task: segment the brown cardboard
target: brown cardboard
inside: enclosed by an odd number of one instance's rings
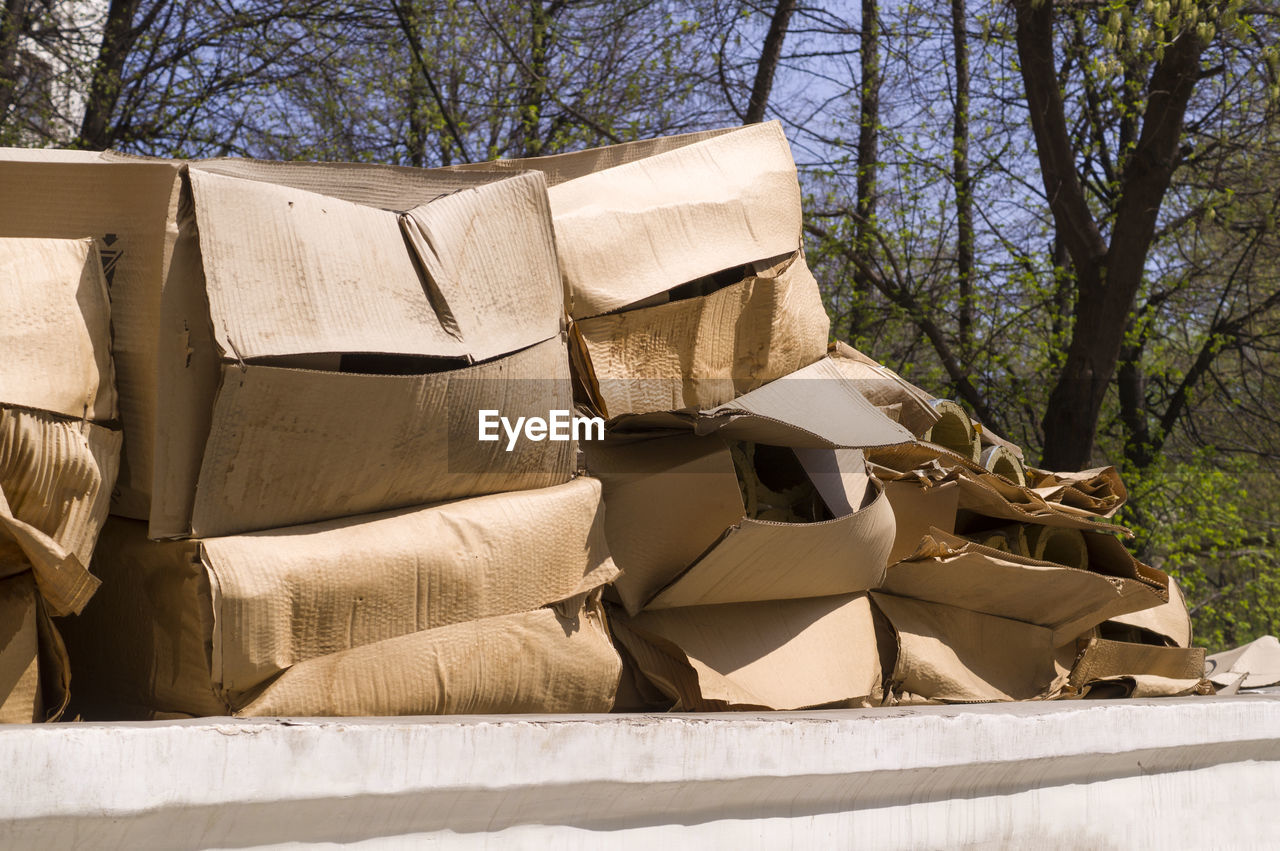
[[[596,406],[604,416],[714,407],[824,358],[830,324],[815,282],[798,251],[779,269],[771,268],[708,295],[574,322],[575,362],[580,364]]]
[[[0,580],[0,723],[29,723],[43,720],[43,706],[40,683],[37,618],[37,594],[32,575],[28,572]]]
[[[111,300],[112,347],[119,413],[126,435],[125,460],[112,504],[115,513],[145,518],[152,477],[152,429],[156,414],[156,353],[161,288],[177,234],[178,163],[155,161],[107,164],[102,154],[2,149],[0,157],[0,236],[72,239],[94,238],[99,249]]]
[[[1028,469],[1028,478],[1034,482],[1033,490],[1048,502],[1062,504],[1105,517],[1113,517],[1127,500],[1128,494],[1121,478],[1114,467],[1103,467],[1079,472],[1050,472]]]
[[[932,396],[883,365],[842,341],[837,341],[831,348],[831,353],[845,375],[872,404],[882,408],[895,407],[898,412],[897,420],[910,430],[915,437],[920,437],[939,420],[940,416],[931,403]]]
[[[55,615],[81,610],[98,585],[87,569],[94,544],[108,511],[112,484],[116,478],[122,434],[82,420],[69,420],[53,414],[0,406],[0,577],[31,566],[42,595]]]
[[[895,539],[887,561],[892,564],[908,556],[916,550],[924,536],[933,528],[948,532],[954,532],[959,489],[954,481],[934,485],[927,480],[917,481],[900,480],[885,482],[885,494],[894,513],[896,528]]]
[[[898,597],[917,599],[1036,625],[1049,630],[1052,647],[1072,641],[1112,616],[1155,606],[1164,602],[1165,587],[1162,576],[1149,568],[1141,574],[1130,560],[1112,564],[1116,574],[1129,570],[1129,576],[1110,575],[1002,553],[934,529],[913,555],[889,568],[880,589]],[[1104,541],[1096,544],[1099,553],[1108,548]]]
[[[644,612],[632,618],[620,617],[612,621],[617,639],[626,647],[645,676],[676,701],[675,709],[689,711],[733,709],[797,709],[821,706],[866,706],[879,702],[881,669],[870,605],[865,594],[815,598],[679,608]]]
[[[769,384],[722,407],[693,414],[638,416],[619,425],[635,430],[629,439],[584,445],[587,468],[604,481],[609,542],[622,573],[614,587],[633,615],[647,604],[664,607],[850,593],[874,587],[883,575],[894,533],[892,511],[878,484],[869,487],[862,456],[829,447],[855,447],[910,438],[905,430],[882,415],[822,361],[805,371]],[[831,518],[825,522],[783,523],[751,518],[739,482],[732,451],[735,439],[795,449],[795,460],[823,498]],[[659,425],[676,429],[652,436]]]
[[[108,294],[99,253],[92,239],[73,240],[0,238],[0,347],[0,399],[2,403],[54,412],[73,418],[104,421],[116,418],[116,397],[111,356]]]
[[[488,407],[512,416],[572,408],[566,351],[560,339],[564,310],[542,175],[526,173],[505,176],[427,172],[405,183],[422,194],[404,213],[377,204],[407,202],[408,189],[364,188],[364,172],[213,163],[190,166],[184,187],[181,230],[164,296],[160,375],[161,406],[169,415],[157,422],[157,459],[150,533],[155,537],[228,534],[486,492],[544,486],[567,480],[573,464],[571,444],[522,441],[514,453],[476,440],[477,410]],[[386,374],[367,375],[370,361],[387,364]],[[455,190],[437,198],[442,185]]]
[[[942,604],[902,598],[875,591],[871,596],[876,608],[886,616],[897,638],[896,664],[889,680],[887,701],[904,704],[923,702],[966,703],[1054,698],[1062,690],[1075,654],[1074,643],[1060,648],[1053,640],[1053,631],[1042,626]]]
[[[1174,648],[1090,638],[1083,645],[1079,657],[1070,674],[1069,683],[1073,688],[1082,689],[1092,682],[1109,678],[1146,675],[1175,680],[1198,682],[1205,674],[1205,652],[1203,648]]]
[[[1122,627],[1126,630],[1138,630],[1142,637],[1152,643],[1185,648],[1191,647],[1192,638],[1192,626],[1187,604],[1179,585],[1171,576],[1165,576],[1169,599],[1161,605],[1134,612],[1117,615],[1111,619],[1110,624]]]
[[[76,669],[77,691],[91,700],[197,714],[217,714],[242,708],[265,683],[302,662],[407,635],[490,617],[523,613],[580,595],[611,581],[616,571],[605,544],[599,482],[581,477],[564,485],[203,541],[148,542],[142,524],[113,519],[104,532],[94,563],[105,584],[81,617],[67,622],[64,630]],[[365,700],[363,694],[333,696],[333,700]]]
[[[570,317],[581,319],[624,308],[690,281],[744,264],[795,252],[801,241],[801,196],[794,162],[780,124],[771,122],[749,126],[652,140],[548,157],[505,161],[480,166],[545,171]]]
[[[261,694],[235,712],[243,716],[326,716],[609,712],[621,672],[621,660],[612,645],[598,601],[565,616],[550,608],[465,622],[405,635],[300,662],[266,685]]]

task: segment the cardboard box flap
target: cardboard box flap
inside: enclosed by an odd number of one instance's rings
[[[504,162],[505,167],[546,169],[561,269],[568,294],[571,317],[586,318],[616,310],[700,277],[798,250],[801,238],[801,194],[791,153],[780,125],[775,121],[736,129],[676,137],[553,157]]]
[[[872,592],[871,599],[892,625],[897,639],[897,658],[889,687],[893,694],[946,702],[986,702],[1053,698],[1061,691],[1075,656],[1074,643],[1060,649],[1053,643],[1051,631],[1040,626],[945,605]]]
[[[652,429],[687,428],[700,435],[716,434],[721,437],[779,446],[806,448],[854,448],[886,446],[912,440],[910,432],[887,417],[865,399],[827,358],[763,385],[718,407],[696,412],[670,412],[630,415],[616,418],[609,424],[620,431],[634,432]]]
[[[441,321],[406,246],[394,213],[288,187],[216,175],[193,166],[189,170],[214,337],[224,356],[238,360],[323,352],[359,352],[463,358],[470,354],[466,343]]]
[[[224,535],[487,493],[550,486],[568,481],[574,470],[575,445],[572,441],[522,440],[509,452],[505,440],[478,441],[479,410],[496,410],[506,417],[547,417],[550,411],[573,409],[565,346],[557,337],[514,354],[461,369],[418,375],[361,375],[259,366],[224,365],[222,384],[213,409],[213,427],[199,467],[199,482],[178,490],[190,499],[189,529],[198,536]],[[186,534],[186,518],[176,516],[170,525],[152,525],[153,535],[170,536]]]
[[[447,168],[420,168],[368,163],[274,161],[238,158],[216,158],[193,161],[193,165],[204,172],[286,186],[392,212],[401,213],[445,195],[473,188],[512,176],[510,172],[483,165],[464,171]],[[108,156],[131,160],[137,158],[110,152]]]
[[[842,341],[837,341],[830,350],[834,361],[841,371],[871,403],[880,408],[898,406],[899,415],[897,420],[918,437],[924,434],[941,417],[931,403],[932,396],[904,379],[892,370]]]
[[[116,396],[110,346],[109,301],[100,255],[92,240],[0,238],[0,337],[0,402],[54,412],[76,418],[108,420],[116,418]]]
[[[718,543],[648,603],[646,611],[676,607],[775,600],[848,594],[878,587],[884,577],[888,554],[894,538],[894,515],[879,483],[874,483],[875,497],[865,509],[824,522],[790,524],[744,519],[728,530]]]
[[[1094,638],[1087,641],[1070,675],[1069,684],[1078,690],[1094,680],[1127,675],[1149,675],[1178,680],[1200,680],[1205,674],[1205,652],[1203,648],[1160,647]]]
[[[617,574],[606,543],[600,482],[584,477],[556,487],[472,498],[444,504],[202,541],[202,557],[216,592],[212,632],[212,674],[226,692],[244,692],[303,660],[409,633],[475,619],[530,610],[583,592],[584,578],[597,588]]]
[[[1178,583],[1170,576],[1164,574],[1169,599],[1160,605],[1138,611],[1116,615],[1110,621],[1120,624],[1147,631],[1165,640],[1176,647],[1190,647],[1192,639],[1192,625],[1186,601]]]
[[[43,706],[41,698],[37,622],[38,616],[36,590],[30,572],[0,580],[0,723],[30,723],[43,720]]]
[[[670,609],[643,613],[624,622],[641,640],[650,635],[679,649],[683,660],[696,674],[697,694],[676,694],[679,709],[731,708],[798,709],[820,706],[864,704],[879,692],[881,671],[874,627],[866,595],[857,595]]]
[[[287,670],[245,705],[237,705],[237,716],[335,716],[545,713],[607,713],[612,706],[621,672],[621,661],[609,638],[598,604],[591,604],[570,618],[548,609],[483,619],[413,633],[305,661]]]
[[[1036,561],[974,544],[934,529],[918,551],[887,570],[882,587],[883,591],[897,596],[928,601],[1041,626],[1051,631],[1054,647],[1073,640],[1114,615],[1150,607],[1162,603],[1161,590],[1141,581],[1107,576],[1087,570]]]
[[[425,275],[431,301],[446,326],[467,345],[470,355],[479,361],[521,349],[560,334],[563,329],[563,292],[555,255],[555,245],[542,175],[533,171],[471,189],[449,194],[411,210],[401,217],[401,226]]]
[[[724,128],[646,139],[570,152],[530,158],[515,158],[446,167],[445,171],[472,172],[493,169],[512,171],[535,169],[543,173],[549,187],[605,170],[617,167],[738,131],[737,127]]]

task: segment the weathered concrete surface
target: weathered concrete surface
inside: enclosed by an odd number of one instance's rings
[[[262,846],[296,842],[395,845],[613,847],[826,847],[871,844],[877,847],[1035,846],[1045,848],[1264,846],[1274,843],[1280,785],[1280,695],[1217,698],[755,714],[562,717],[551,716],[239,721],[224,719],[138,724],[77,724],[0,727],[0,843],[7,847],[177,848]]]

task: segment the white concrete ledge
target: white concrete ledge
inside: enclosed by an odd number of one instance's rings
[[[1280,785],[1280,695],[1239,697],[755,714],[236,720],[0,727],[0,843],[6,847],[185,848],[269,846],[293,842],[472,846],[643,847],[942,847],[1038,843],[1039,848],[1273,845]]]

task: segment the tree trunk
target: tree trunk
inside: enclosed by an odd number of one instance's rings
[[[105,150],[115,142],[111,126],[111,120],[119,98],[124,65],[139,34],[132,27],[141,0],[111,0],[104,28],[103,38],[94,67],[85,112],[76,147],[93,150]]]
[[[540,133],[540,121],[547,88],[549,21],[548,11],[541,0],[530,0],[530,46],[529,79],[525,87],[520,112],[521,118],[519,134],[518,156],[533,157],[541,155],[544,145]]]
[[[1042,463],[1048,469],[1077,470],[1090,466],[1099,417],[1107,389],[1115,377],[1125,333],[1143,277],[1146,256],[1154,235],[1159,209],[1174,171],[1186,108],[1198,77],[1200,56],[1205,46],[1192,31],[1181,32],[1154,68],[1146,89],[1148,97],[1139,138],[1121,173],[1110,241],[1103,237],[1083,193],[1054,63],[1053,4],[1047,0],[1018,0],[1016,12],[1016,42],[1043,182],[1058,235],[1066,248],[1076,274],[1076,307],[1066,359],[1052,390],[1042,424],[1045,442]]]
[[[758,123],[764,120],[765,113],[789,24],[797,4],[795,0],[778,0],[764,43],[747,109],[744,118],[744,123]]]
[[[876,206],[879,115],[879,94],[881,82],[881,71],[879,61],[879,26],[878,3],[874,0],[862,0],[861,6],[859,131],[856,166],[856,195],[855,250],[868,255],[872,250],[873,239],[871,235]],[[864,274],[856,273],[853,279],[857,290],[868,293],[874,284]]]
[[[957,277],[959,294],[958,347],[961,361],[968,368],[974,349],[973,314],[974,306],[972,284],[974,257],[974,237],[972,199],[972,186],[969,168],[969,118],[970,80],[966,22],[967,17],[965,0],[952,0],[951,6],[955,72],[955,94],[953,132],[953,180],[957,209]]]

